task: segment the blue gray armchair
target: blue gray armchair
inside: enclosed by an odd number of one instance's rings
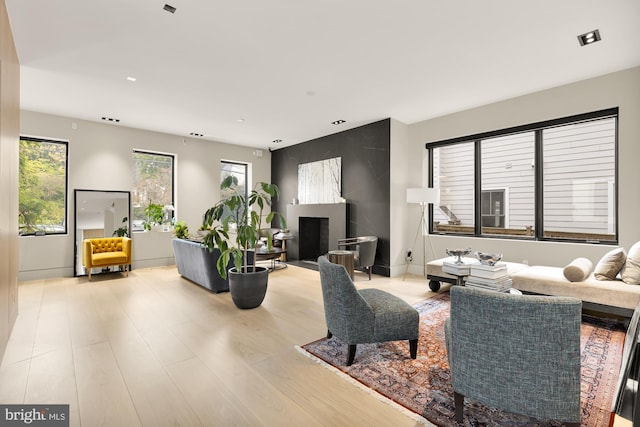
[[[357,290],[350,278],[344,266],[329,262],[325,255],[318,258],[327,330],[327,338],[335,336],[348,345],[347,367],[353,363],[355,356],[357,344],[402,340],[409,340],[410,354],[411,358],[416,359],[419,333],[419,315],[416,309],[403,300],[387,292],[377,289],[367,289]]]
[[[581,420],[580,393],[580,341],[581,301],[576,298],[521,295],[516,295],[454,285],[450,290],[451,302],[451,314],[445,325],[445,334],[454,394],[456,420],[462,423],[464,398],[469,397],[492,407],[545,420],[554,420],[577,426]]]

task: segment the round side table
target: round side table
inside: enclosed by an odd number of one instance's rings
[[[340,250],[333,250],[328,252],[328,257],[327,257],[330,262],[344,266],[352,281],[354,280],[354,254],[352,251]]]

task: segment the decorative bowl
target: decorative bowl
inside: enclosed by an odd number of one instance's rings
[[[462,257],[467,255],[471,253],[473,249],[469,248],[465,248],[467,249],[446,249],[446,253],[450,256],[457,257],[456,264],[463,264]]]
[[[479,252],[475,252],[475,256],[481,264],[492,266],[494,265],[502,259],[502,254],[498,254]]]

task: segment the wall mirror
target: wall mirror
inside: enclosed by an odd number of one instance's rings
[[[82,240],[89,238],[109,237],[120,235],[126,232],[126,236],[131,237],[130,210],[130,191],[113,191],[85,190],[75,189],[74,194],[75,225],[74,234],[74,276],[80,276],[88,274],[82,264]],[[114,271],[120,267],[107,267],[104,272]],[[92,274],[103,272],[94,268]]]

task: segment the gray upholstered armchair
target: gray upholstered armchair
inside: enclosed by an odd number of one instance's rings
[[[411,358],[416,359],[419,333],[419,315],[417,310],[403,300],[387,292],[376,289],[367,289],[357,290],[343,265],[330,263],[324,255],[318,258],[323,297],[325,316],[328,330],[327,337],[330,338],[334,335],[348,345],[347,367],[352,364],[355,356],[357,344],[402,340],[409,340]]]
[[[371,279],[371,270],[373,265],[374,265],[378,239],[376,236],[363,236],[361,237],[357,237],[338,240],[338,248],[351,251],[354,253],[354,267],[360,269],[364,269],[368,274],[370,281]]]
[[[570,425],[579,425],[581,420],[580,393],[580,338],[581,302],[576,298],[517,295],[467,287],[455,286],[450,289],[451,303],[451,314],[445,325],[445,333],[454,394],[456,419],[460,423],[463,418],[464,397],[469,397],[490,406],[539,419],[560,421]]]

